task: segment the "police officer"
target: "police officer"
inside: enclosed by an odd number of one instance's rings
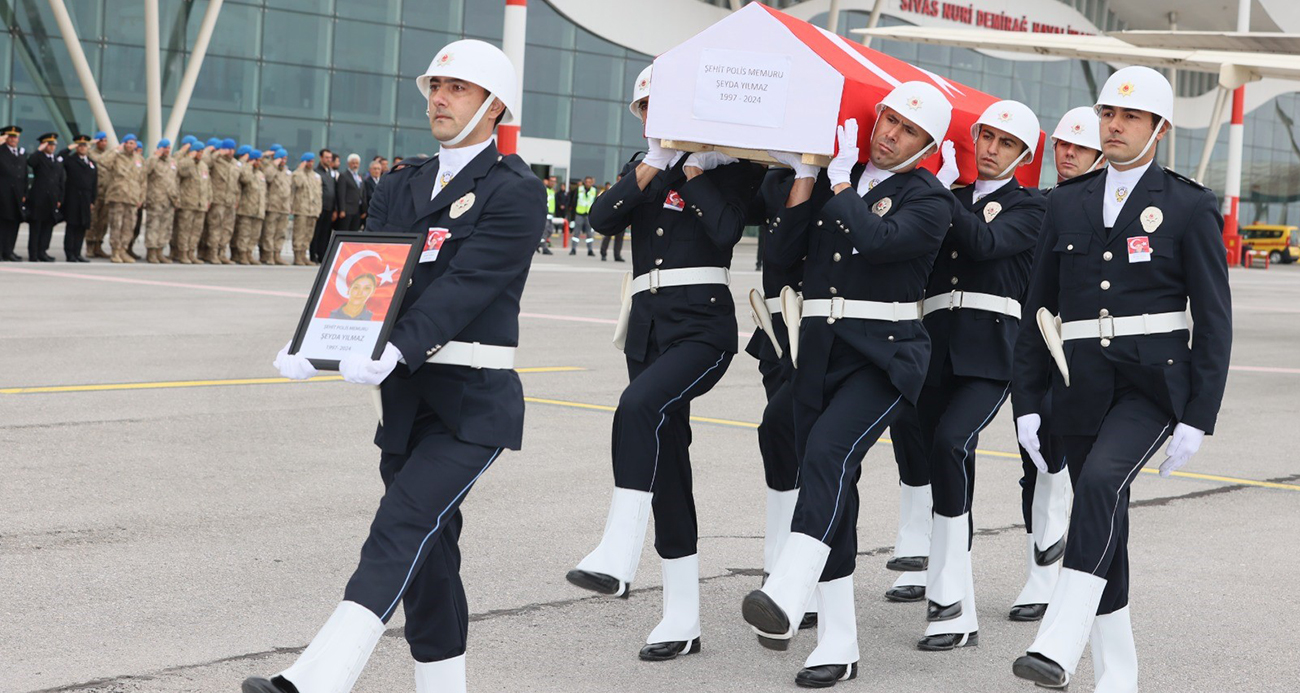
[[[1065,687],[1089,640],[1099,691],[1137,691],[1137,661],[1128,608],[1128,508],[1130,483],[1164,440],[1170,440],[1160,470],[1165,477],[1186,463],[1214,428],[1225,386],[1232,340],[1231,302],[1218,205],[1214,193],[1179,175],[1154,165],[1157,143],[1172,128],[1173,92],[1165,77],[1148,67],[1126,67],[1115,72],[1105,83],[1096,102],[1107,169],[1068,180],[1051,194],[1024,315],[1037,317],[1040,329],[1023,328],[1016,343],[1013,403],[1020,442],[1043,473],[1048,468],[1041,456],[1039,402],[1050,389],[1053,399],[1052,436],[1068,463],[1075,494],[1063,565],[1034,643],[1012,666],[1016,676],[1050,687]]]
[[[631,381],[622,394],[614,417],[612,440],[614,488],[608,521],[599,545],[566,576],[578,587],[613,596],[625,595],[634,579],[651,507],[655,517],[656,549],[662,560],[664,617],[650,634],[639,654],[643,660],[665,660],[700,651],[698,530],[691,482],[689,409],[691,401],[709,391],[721,379],[738,347],[737,328],[729,286],[732,251],[742,235],[746,212],[764,173],[760,167],[716,153],[683,154],[649,139],[647,156],[590,207],[591,227],[600,234],[620,233],[633,226],[633,273],[625,283],[622,344]]]
[[[790,533],[764,586],[745,597],[741,613],[766,647],[785,650],[811,597],[818,596],[818,644],[795,679],[801,686],[824,687],[855,677],[859,658],[852,578],[856,555],[857,485],[863,457],[896,415],[902,401],[914,402],[921,391],[930,343],[920,319],[920,302],[928,275],[953,213],[950,193],[932,174],[917,167],[918,161],[937,150],[949,126],[952,107],[937,88],[921,81],[900,84],[877,105],[866,165],[859,165],[858,120],[851,118],[838,128],[838,151],[820,184],[807,172],[799,170],[787,204],[766,230],[765,265],[788,267],[805,257],[802,306],[792,299],[783,302],[787,322],[801,314],[793,380],[795,439],[804,446],[800,453],[800,488]]]
[[[0,134],[4,139],[4,144],[0,148],[0,259],[7,261],[21,261],[22,257],[14,253],[19,227],[23,220],[23,205],[27,192],[26,150],[19,146],[19,137],[22,131],[20,127],[10,125],[4,127]]]
[[[73,139],[73,149],[64,155],[63,165],[66,179],[62,208],[66,224],[63,242],[66,262],[90,262],[81,253],[82,245],[88,228],[92,220],[92,211],[97,189],[98,169],[88,155],[91,139],[88,135],[80,134]]]
[[[53,262],[54,258],[48,254],[54,225],[62,205],[65,183],[65,174],[62,155],[57,153],[57,133],[47,133],[38,137],[38,149],[27,157],[27,166],[32,170],[33,176],[26,202],[28,228],[28,259],[32,262]]]
[[[299,266],[318,265],[314,260],[309,259],[308,252],[318,219],[322,212],[322,188],[320,174],[312,169],[316,155],[310,151],[301,155],[299,167],[292,175],[292,198],[293,228],[292,245],[294,257],[293,264]]]
[[[502,51],[481,41],[462,39],[443,48],[416,82],[427,99],[431,129],[442,146],[439,156],[424,160],[408,159],[388,174],[369,205],[368,230],[419,234],[425,241],[420,260],[381,358],[347,357],[338,366],[346,381],[381,387],[383,415],[375,440],[381,449],[380,473],[387,487],[341,604],[296,663],[272,679],[248,679],[243,693],[348,693],[400,601],[405,609],[405,634],[415,661],[416,693],[451,693],[465,691],[465,656],[468,614],[460,572],[461,500],[504,449],[520,448],[524,409],[520,381],[513,370],[521,298],[536,243],[537,221],[545,211],[543,187],[522,158],[499,154],[491,136],[497,123],[511,123],[518,93],[515,69]],[[286,377],[308,377],[316,371],[305,358],[282,352],[277,362]]]
[[[267,181],[266,212],[259,247],[259,261],[265,265],[284,265],[288,264],[281,256],[286,234],[289,215],[291,211],[291,185],[290,174],[285,168],[285,159],[288,153],[276,145],[263,154],[263,159],[271,162],[262,168]]]
[[[205,153],[205,160],[208,165],[212,183],[212,203],[207,214],[203,242],[207,249],[203,259],[207,264],[232,264],[233,260],[227,256],[227,249],[233,236],[236,212],[240,189],[239,174],[241,167],[234,157],[237,144],[233,139],[227,138]]]
[[[174,259],[183,264],[196,264],[200,262],[197,253],[197,246],[202,234],[205,218],[211,205],[212,193],[212,184],[208,165],[204,158],[214,148],[211,144],[205,145],[194,138],[190,138],[191,149],[181,156],[177,170],[179,184],[176,218],[176,242],[172,252]]]
[[[135,259],[125,251],[130,242],[136,221],[136,212],[144,205],[146,180],[144,170],[144,163],[137,150],[139,142],[134,134],[127,134],[120,145],[102,158],[100,168],[102,173],[106,172],[111,178],[105,196],[108,206],[108,219],[110,246],[112,250],[111,261],[115,263],[134,263]]]
[[[1009,616],[1011,621],[1030,622],[1041,620],[1056,581],[1064,551],[1064,536],[1068,521],[1070,482],[1064,459],[1051,451],[1050,436],[1040,437],[1040,453],[1049,470],[1041,476],[1028,453],[1020,447],[1023,475],[1021,481],[1022,513],[1026,525],[1028,574],[1025,585],[1012,606]],[[1058,123],[1051,138],[1058,184],[1104,165],[1098,131],[1098,118],[1092,107],[1081,107],[1069,110]],[[1040,406],[1041,430],[1050,430],[1050,395],[1045,395]],[[1043,192],[1050,195],[1051,188]]]
[[[240,194],[237,209],[237,218],[235,234],[232,246],[234,260],[237,264],[246,265],[256,264],[252,254],[261,237],[266,210],[267,183],[265,175],[262,171],[262,152],[249,148],[244,152],[242,160],[243,166],[239,175]]]
[[[573,213],[571,220],[573,224],[571,239],[582,238],[586,246],[588,256],[594,256],[592,226],[589,219],[591,209],[597,197],[597,193],[593,178],[587,177],[582,182],[572,193]],[[576,240],[571,240],[571,250],[570,255],[575,255],[578,247]]]
[[[147,181],[146,210],[146,231],[145,235],[146,261],[152,264],[170,264],[172,260],[164,256],[163,249],[171,240],[178,197],[177,163],[171,155],[171,141],[165,138],[159,141],[145,168]]]

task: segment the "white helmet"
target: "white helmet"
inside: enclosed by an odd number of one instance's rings
[[[1172,87],[1166,78],[1156,70],[1143,66],[1130,66],[1118,70],[1110,76],[1101,90],[1094,108],[1094,113],[1100,116],[1103,108],[1109,106],[1143,111],[1155,114],[1159,119],[1146,145],[1138,155],[1128,161],[1111,163],[1120,166],[1128,166],[1143,158],[1154,144],[1164,124],[1172,125],[1174,98]]]
[[[1067,112],[1059,122],[1052,136],[1052,142],[1062,141],[1101,152],[1098,117],[1093,107],[1077,107]]]
[[[513,122],[519,96],[518,78],[515,68],[507,56],[498,48],[481,40],[468,39],[452,42],[441,49],[421,76],[417,77],[417,85],[427,101],[429,90],[429,82],[432,77],[442,77],[462,80],[478,85],[490,94],[474,117],[456,138],[442,143],[446,145],[457,145],[477,125],[492,103],[492,96],[500,100],[505,108],[501,123],[508,124]]]
[[[639,101],[650,96],[650,88],[653,64],[641,71],[634,84],[632,99],[629,104],[629,110],[636,116],[641,117],[636,105]]]
[[[1026,157],[1030,163],[1034,160],[1040,132],[1039,122],[1035,114],[1024,104],[1011,100],[1004,100],[993,103],[988,107],[971,127],[971,138],[978,141],[981,126],[985,125],[1009,133],[1027,146]]]
[[[900,84],[876,105],[877,124],[884,108],[888,107],[914,123],[931,136],[932,142],[908,160],[894,167],[892,171],[902,170],[923,157],[929,150],[931,146],[938,149],[946,136],[950,124],[952,108],[951,104],[943,94],[931,84],[919,81],[911,81]]]

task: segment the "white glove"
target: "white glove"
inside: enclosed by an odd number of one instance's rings
[[[1036,413],[1021,416],[1016,419],[1016,428],[1019,445],[1024,449],[1039,472],[1044,474],[1048,473],[1048,466],[1041,453],[1041,445],[1038,434],[1041,423],[1041,416]]]
[[[714,151],[712,152],[698,152],[690,154],[687,159],[685,165],[687,167],[695,167],[705,171],[711,170],[718,167],[738,162],[739,160],[735,158],[719,152]]]
[[[281,349],[273,363],[274,367],[280,372],[281,376],[293,380],[305,380],[317,376],[318,371],[307,358],[299,354],[289,354],[290,342]]]
[[[945,140],[940,147],[942,164],[938,172],[935,174],[937,178],[945,187],[950,188],[960,175],[956,158],[955,147],[950,140]]]
[[[838,152],[827,168],[828,177],[832,187],[849,183],[852,169],[859,161],[859,149],[857,145],[858,135],[858,125],[855,118],[850,118],[841,126],[837,126],[837,134]]]
[[[780,163],[793,169],[794,170],[796,179],[811,178],[817,178],[819,167],[813,164],[803,164],[801,155],[790,152],[768,150],[768,155]]]
[[[659,138],[647,138],[647,154],[641,162],[656,169],[664,170],[676,164],[684,152],[663,147]]]
[[[346,382],[376,386],[380,385],[390,373],[394,370],[402,355],[399,349],[390,342],[386,344],[385,349],[378,360],[372,360],[364,356],[356,355],[349,356],[340,360],[339,371]]]
[[[1193,455],[1197,453],[1205,435],[1203,431],[1179,422],[1175,428],[1166,449],[1166,458],[1159,468],[1160,476],[1167,478],[1175,471],[1184,466]]]

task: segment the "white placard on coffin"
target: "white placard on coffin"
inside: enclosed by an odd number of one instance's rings
[[[651,105],[645,134],[649,137],[743,149],[785,151],[827,156],[834,154],[836,128],[845,78],[760,5],[752,3],[655,59]]]

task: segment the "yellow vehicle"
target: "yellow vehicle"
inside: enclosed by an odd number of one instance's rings
[[[1300,230],[1296,226],[1274,225],[1251,225],[1240,229],[1243,248],[1268,252],[1269,262],[1275,264],[1287,264],[1296,262],[1300,257]]]

